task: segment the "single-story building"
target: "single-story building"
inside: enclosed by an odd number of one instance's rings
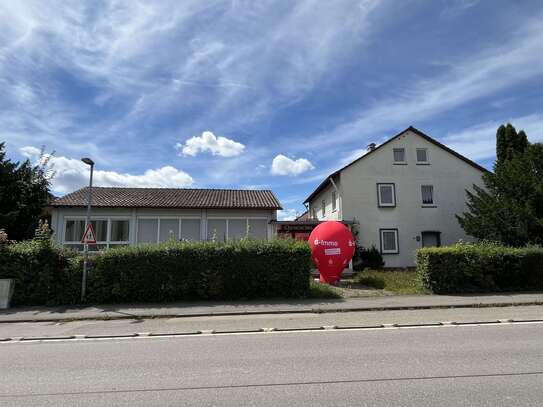
[[[275,233],[273,221],[277,220],[277,210],[282,209],[281,204],[271,190],[190,189],[102,187],[92,187],[92,213],[91,218],[98,244],[91,246],[93,250],[144,243],[155,243],[171,240],[186,240],[190,241],[209,240],[223,241],[242,238],[248,236],[260,239],[271,239]],[[58,243],[82,251],[81,239],[84,232],[88,191],[86,187],[56,199],[51,204],[51,226],[54,238]]]

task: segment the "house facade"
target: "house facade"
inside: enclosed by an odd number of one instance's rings
[[[277,217],[277,210],[281,209],[281,204],[270,190],[177,189],[159,188],[118,188],[92,187],[92,212],[91,219],[96,234],[97,244],[89,246],[91,250],[101,250],[112,247],[178,240],[198,241],[209,240],[224,241],[242,238],[246,236],[267,240],[272,238],[274,234],[273,222]],[[83,188],[53,201],[51,205],[51,226],[54,238],[59,244],[79,250],[84,249],[81,240],[84,233],[88,188]]]
[[[327,177],[305,201],[311,218],[321,220],[336,220],[349,221],[357,224],[359,244],[365,247],[375,246],[382,254],[386,267],[410,267],[415,265],[415,250],[421,247],[447,245],[461,240],[470,240],[458,223],[455,215],[466,211],[466,190],[472,190],[474,185],[482,186],[482,176],[486,169],[454,151],[413,127],[410,127],[379,146],[370,145],[366,154]]]

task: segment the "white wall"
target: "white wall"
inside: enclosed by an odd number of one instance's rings
[[[317,219],[322,221],[327,220],[341,220],[341,205],[340,192],[336,192],[336,207],[337,208],[333,209],[332,198],[333,193],[336,189],[330,183],[324,190],[319,193],[318,197],[315,198],[311,201],[309,209],[311,218],[313,215],[313,208],[315,208],[315,212]],[[322,210],[322,200],[326,201],[325,202],[325,213],[323,217]],[[338,181],[335,181],[337,189],[341,191],[340,186]]]
[[[383,254],[387,267],[406,267],[415,265],[415,250],[422,246],[421,231],[441,231],[441,245],[456,243],[459,239],[470,240],[461,228],[455,216],[465,211],[466,189],[472,189],[473,184],[482,185],[482,172],[439,147],[414,133],[408,131],[403,135],[343,170],[340,175],[340,188],[342,196],[342,220],[356,220],[359,224],[359,242],[364,246],[375,245],[379,250],[380,246],[379,229],[398,229],[399,247],[399,254]],[[395,183],[396,208],[378,208],[376,183]],[[435,207],[422,207],[420,187],[424,184],[433,185]],[[406,148],[406,165],[393,165],[393,148]],[[427,148],[430,165],[416,165],[416,148]],[[321,193],[310,204],[320,205]]]
[[[274,235],[274,231],[272,226],[269,222],[277,219],[277,210],[242,209],[171,209],[123,208],[93,208],[91,219],[102,219],[106,218],[117,219],[124,219],[129,220],[129,234],[130,244],[135,244],[137,241],[137,223],[139,219],[148,218],[162,218],[200,219],[200,236],[201,240],[207,240],[207,222],[208,218],[236,219],[244,218],[255,219],[264,219],[268,222],[267,231],[267,236],[268,240],[272,239]],[[54,232],[53,237],[58,243],[63,243],[64,239],[64,231],[65,223],[67,219],[79,218],[84,219],[86,215],[86,208],[53,208],[51,226]]]

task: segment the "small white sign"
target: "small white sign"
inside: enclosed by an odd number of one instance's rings
[[[341,250],[338,246],[338,248],[333,248],[325,249],[325,255],[330,255],[328,256],[335,255],[339,255],[341,254]]]

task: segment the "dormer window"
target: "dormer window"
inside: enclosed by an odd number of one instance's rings
[[[426,148],[417,148],[416,151],[417,164],[428,164],[428,153]]]
[[[404,164],[406,163],[405,154],[405,148],[394,148],[393,151],[393,155],[394,163],[397,164]]]

